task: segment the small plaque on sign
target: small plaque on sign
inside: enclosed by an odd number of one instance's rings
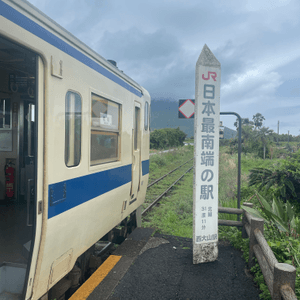
[[[105,113],[100,113],[100,124],[102,125],[111,126],[112,124],[112,115],[104,114]]]

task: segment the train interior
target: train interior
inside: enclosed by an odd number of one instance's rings
[[[34,227],[34,217],[36,170],[36,82],[36,55],[29,51],[5,39],[0,36],[0,300],[9,299],[20,299],[22,295],[28,264]]]

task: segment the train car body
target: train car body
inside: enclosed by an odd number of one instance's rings
[[[0,0],[0,278],[0,299],[39,299],[72,270],[77,259],[103,236],[140,207],[145,197],[149,171],[149,117],[150,97],[147,91],[26,1],[12,0]]]

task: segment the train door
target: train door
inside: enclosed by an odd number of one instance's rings
[[[130,203],[132,203],[137,199],[137,195],[139,190],[140,180],[140,176],[141,154],[141,140],[140,119],[140,103],[136,102],[135,101],[134,112],[134,122],[132,147],[133,151],[132,156],[132,177],[131,194],[131,198]]]
[[[1,62],[0,69],[0,299],[24,299],[32,291],[26,287],[33,284],[32,266],[35,266],[38,250],[34,249],[34,245],[39,245],[40,231],[41,221],[37,222],[37,186],[38,176],[37,143],[38,129],[37,124],[38,110],[39,86],[44,84],[38,80],[42,75],[39,71],[43,70],[41,59],[32,52],[6,40],[0,36],[0,58]]]

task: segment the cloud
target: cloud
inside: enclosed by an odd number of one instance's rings
[[[279,107],[272,107],[268,110],[267,115],[268,116],[272,116],[276,115],[278,117],[282,117],[288,115],[290,116],[295,115],[299,115],[300,107],[300,105],[296,105],[288,106],[285,104],[284,104]],[[298,97],[297,101],[299,104],[300,97]],[[289,99],[284,99],[287,100]]]
[[[221,93],[225,101],[230,103],[239,102],[243,102],[245,106],[256,104],[262,107],[262,100],[264,103],[269,102],[277,95],[285,81],[288,70],[285,66],[294,64],[296,60],[300,64],[298,41],[293,47],[285,45],[281,45],[275,49],[266,51],[260,52],[260,56],[256,56],[257,51],[254,51],[246,45],[235,46],[232,42],[229,42],[218,49],[216,53],[220,56],[220,60],[222,64],[222,88]],[[225,67],[222,62],[225,61]]]
[[[104,36],[98,43],[98,51],[107,58],[116,60],[120,69],[121,69],[135,80],[147,88],[151,93],[151,97],[166,97],[170,99],[178,99],[179,95],[183,96],[186,93],[188,98],[194,91],[194,65],[188,60],[184,50],[175,36],[169,33],[164,29],[158,30],[152,33],[145,33],[135,27],[124,31],[119,31],[115,33],[105,32]]]
[[[241,74],[231,76],[229,83],[222,85],[222,95],[231,102],[241,101],[245,101],[249,104],[257,102],[263,99],[267,99],[274,94],[277,88],[282,82],[280,76],[277,72],[265,72],[264,70],[256,69],[250,69],[245,72]]]
[[[175,36],[168,33],[163,29],[158,30],[153,33],[145,33],[136,28],[132,28],[125,31],[120,31],[113,33],[106,31],[102,39],[98,43],[99,52],[106,56],[115,57],[119,60],[134,61],[139,62],[137,61],[147,60],[153,62],[161,62],[162,59],[166,59],[180,50],[180,44]]]
[[[288,96],[289,101],[293,101],[293,98],[298,100],[298,99],[300,95],[300,78],[292,78],[294,79],[287,80],[277,89],[275,94],[281,101],[285,101]]]
[[[204,44],[206,43],[220,62],[222,67],[221,86],[221,106],[223,111],[236,111],[243,117],[250,117],[258,112],[266,116],[265,126],[276,129],[277,119],[292,126],[294,134],[299,133],[295,119],[299,119],[297,103],[300,95],[299,84],[300,53],[299,26],[300,2],[296,0],[269,0],[233,1],[165,0],[140,1],[102,0],[29,0],[36,6],[105,58],[116,60],[119,68],[147,89],[152,97],[177,100],[181,98],[193,98],[195,91],[195,65]]]

